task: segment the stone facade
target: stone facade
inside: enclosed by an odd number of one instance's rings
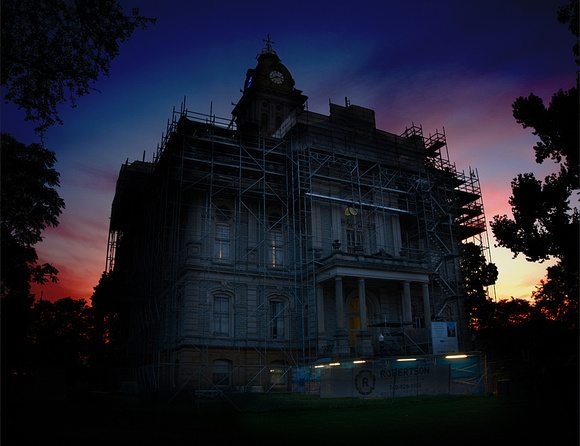
[[[182,387],[208,391],[224,389],[272,391],[289,389],[289,368],[327,358],[363,358],[430,353],[429,325],[433,319],[457,322],[461,350],[469,348],[458,255],[461,242],[485,231],[477,177],[458,172],[444,155],[445,137],[439,133],[425,138],[420,128],[414,126],[399,136],[376,128],[374,111],[359,106],[331,104],[329,116],[305,111],[306,96],[294,88],[294,80],[269,45],[258,58],[258,65],[247,73],[242,97],[233,111],[234,120],[229,122],[183,110],[175,113],[153,163],[136,162],[122,166],[111,215],[108,270],[119,291],[111,302],[94,304],[125,319],[126,361],[134,365],[137,378],[143,387]]]

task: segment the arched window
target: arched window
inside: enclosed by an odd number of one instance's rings
[[[348,322],[350,347],[356,347],[358,343],[358,336],[361,330],[366,330],[375,331],[369,324],[373,319],[375,312],[376,300],[368,290],[365,294],[366,323],[364,326],[361,320],[361,302],[359,298],[358,293],[354,292],[350,294],[346,301],[346,315]]]
[[[345,211],[346,218],[344,222],[345,230],[346,250],[350,253],[357,253],[362,254],[365,250],[365,232],[362,223],[360,212],[360,210],[353,207],[347,207]]]
[[[273,268],[282,267],[284,256],[284,242],[282,228],[281,217],[277,214],[271,214],[268,219],[267,239],[268,253],[268,265]]]
[[[219,205],[215,211],[215,234],[214,257],[220,260],[229,260],[231,257],[232,233],[232,217],[233,213],[230,207],[223,205]]]
[[[269,303],[270,323],[270,334],[272,338],[277,339],[283,339],[285,336],[285,324],[286,302],[281,299],[272,299]]]
[[[275,268],[282,266],[283,262],[283,237],[281,231],[275,230],[271,230],[268,235],[268,262],[270,266]]]
[[[230,298],[226,296],[215,296],[213,300],[213,312],[214,332],[215,336],[224,337],[230,336]]]

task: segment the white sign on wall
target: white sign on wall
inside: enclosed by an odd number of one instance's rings
[[[458,353],[458,341],[457,324],[454,322],[432,322],[431,325],[433,350],[433,354],[437,354]]]

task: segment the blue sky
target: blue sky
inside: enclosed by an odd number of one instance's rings
[[[60,271],[60,284],[35,288],[50,300],[68,296],[88,299],[104,268],[110,208],[120,165],[128,159],[151,159],[174,107],[179,110],[184,99],[189,110],[231,118],[232,103],[240,98],[247,68],[253,68],[268,33],[275,43],[273,47],[292,74],[298,87],[309,97],[309,110],[327,114],[329,100],[342,105],[346,96],[351,103],[376,110],[377,128],[399,134],[412,124],[422,125],[425,134],[445,129],[450,156],[460,170],[477,167],[482,186],[483,198],[488,220],[497,214],[509,213],[510,182],[518,173],[534,171],[540,177],[556,169],[553,164],[535,165],[533,148],[536,138],[513,120],[511,105],[516,98],[533,92],[548,101],[559,88],[567,89],[574,85],[576,68],[572,53],[573,37],[566,26],[557,23],[556,11],[565,1],[394,1],[380,1],[210,2],[138,0],[121,1],[127,11],[136,6],[144,16],[157,17],[157,24],[136,32],[130,41],[121,44],[120,55],[113,61],[109,77],[100,79],[95,87],[101,90],[79,99],[75,110],[65,103],[59,110],[65,125],[52,127],[47,133],[46,146],[56,152],[61,179],[61,194],[67,205],[58,228],[46,230],[44,242],[36,246],[42,261],[51,261]],[[501,271],[496,289],[498,298],[528,297],[545,273],[546,264],[531,264],[502,248],[492,248],[492,259]],[[32,127],[13,106],[2,105],[2,129],[26,144],[39,141]]]

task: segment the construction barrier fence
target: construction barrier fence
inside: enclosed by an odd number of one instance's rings
[[[442,356],[432,355],[413,358],[407,357],[339,362],[322,362],[313,365],[293,368],[292,388],[294,393],[318,395],[322,398],[338,398],[342,397],[361,398],[390,398],[419,395],[464,394],[473,395],[485,395],[486,371],[485,360],[483,356],[477,352],[473,353]]]

